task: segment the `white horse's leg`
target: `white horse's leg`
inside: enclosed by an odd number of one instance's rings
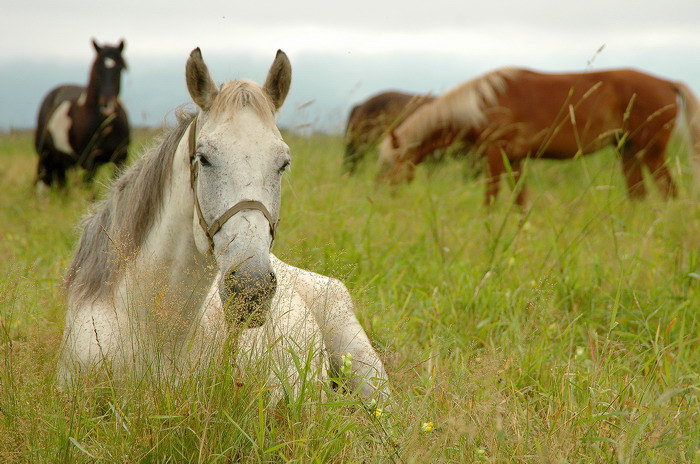
[[[277,402],[285,390],[293,398],[298,398],[302,392],[302,388],[320,388],[322,379],[327,379],[327,361],[320,331],[313,314],[308,310],[303,299],[292,288],[279,281],[272,303],[271,311],[265,324],[261,328],[243,330],[238,340],[238,348],[237,363],[247,376],[251,376],[255,368],[269,369],[267,381],[271,386],[275,386],[272,401]]]
[[[131,358],[130,347],[125,342],[129,337],[124,332],[124,327],[120,328],[119,319],[112,305],[98,302],[91,305],[72,309],[68,311],[58,366],[58,385],[64,388],[69,387],[72,381],[106,367],[110,370],[121,368],[126,360]]]
[[[322,333],[324,343],[329,353],[331,368],[337,373],[342,372],[344,355],[351,354],[352,374],[348,380],[349,387],[367,397],[379,395],[385,398],[389,396],[388,378],[382,362],[370,342],[354,313],[354,306],[349,292],[343,283],[335,279],[291,266],[272,256],[272,264],[277,275],[278,285],[292,286],[305,302],[313,313]]]
[[[196,314],[190,333],[184,338],[176,352],[178,369],[183,372],[203,372],[210,366],[212,361],[220,359],[229,332],[225,318],[221,301],[218,290],[217,279],[210,288],[201,308]]]

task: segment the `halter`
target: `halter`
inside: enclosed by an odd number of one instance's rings
[[[226,222],[239,212],[246,210],[256,210],[262,213],[269,223],[271,239],[270,249],[275,238],[277,223],[272,217],[269,211],[262,202],[255,200],[243,200],[237,203],[226,211],[210,225],[208,225],[203,215],[198,198],[197,189],[198,167],[195,163],[196,147],[196,115],[189,127],[189,150],[190,176],[191,186],[193,191],[195,208],[198,216],[200,226],[205,233],[209,243],[209,250],[212,255],[214,252],[214,244],[213,237],[222,227]]]

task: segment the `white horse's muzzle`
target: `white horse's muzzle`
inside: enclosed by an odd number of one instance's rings
[[[243,265],[230,270],[224,274],[219,286],[219,292],[223,305],[226,320],[230,327],[246,327],[251,328],[261,326],[265,322],[270,311],[271,303],[277,287],[277,278],[270,265],[268,269]]]

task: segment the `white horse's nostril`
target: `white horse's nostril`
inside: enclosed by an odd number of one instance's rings
[[[261,325],[265,322],[271,301],[277,286],[277,280],[274,272],[238,268],[228,272],[224,277],[219,290],[222,301],[224,305],[227,323],[239,326],[243,324],[249,327],[256,327]]]
[[[273,271],[266,272],[258,272],[254,270],[239,269],[228,271],[224,278],[224,285],[227,290],[232,293],[253,295],[260,294],[267,296],[272,294],[276,288],[277,282],[276,276]]]

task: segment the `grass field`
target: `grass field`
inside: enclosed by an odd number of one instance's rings
[[[482,206],[483,179],[469,179],[458,160],[419,168],[416,182],[393,190],[374,186],[375,164],[367,162],[357,177],[340,177],[342,139],[330,136],[287,136],[294,162],[284,181],[283,210],[274,252],[286,262],[342,279],[353,293],[359,318],[387,366],[394,398],[383,410],[368,409],[355,398],[331,393],[323,402],[311,395],[267,409],[260,389],[239,385],[224,368],[205,381],[163,386],[153,382],[122,390],[96,383],[71,394],[57,390],[53,379],[65,308],[61,282],[77,237],[76,225],[104,186],[85,186],[73,175],[70,190],[37,198],[32,187],[35,165],[30,132],[0,135],[0,406],[0,462],[142,462],[151,463],[210,462],[621,463],[700,463],[700,188],[693,189],[683,145],[675,141],[669,162],[680,187],[679,198],[665,203],[654,191],[646,202],[627,201],[619,165],[611,151],[564,163],[536,161],[526,171],[532,207],[524,214],[511,206],[509,193],[490,212]],[[131,147],[134,157],[153,135],[144,132]]]

